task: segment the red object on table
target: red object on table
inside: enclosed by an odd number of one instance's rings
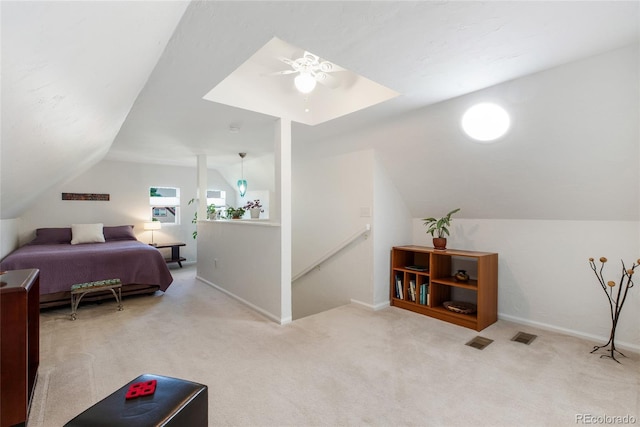
[[[127,400],[143,396],[151,395],[155,392],[157,381],[155,380],[148,380],[150,381],[139,382],[131,384],[125,396]]]

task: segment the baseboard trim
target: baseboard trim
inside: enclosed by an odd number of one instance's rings
[[[284,318],[280,318],[277,316],[234,294],[216,284],[205,279],[200,276],[196,275],[196,279],[220,291],[243,304],[249,307],[255,311],[266,317],[270,320],[281,325],[284,325],[292,322],[292,317]]]
[[[607,342],[608,337],[599,336],[561,327],[539,322],[501,313],[498,313],[498,318],[504,320],[541,329],[560,333],[601,343]],[[640,354],[640,345],[620,341],[616,341],[616,348],[632,351]]]
[[[293,320],[291,316],[290,317],[284,318],[278,323],[281,325],[285,325],[290,324]]]
[[[531,326],[541,329],[564,334],[597,342],[606,342],[609,338],[577,331],[572,329],[564,328],[541,322],[534,321],[502,313],[498,313],[498,318],[504,320],[523,325]],[[281,325],[285,325],[292,322],[292,317],[284,318],[280,318],[219,286],[201,277],[196,275],[196,279],[222,292],[254,310],[271,320]],[[390,302],[388,301],[374,305],[363,302],[352,298],[350,302],[359,305],[371,310],[376,311],[381,310],[390,306]],[[621,349],[640,353],[640,345],[630,343],[621,341],[617,341],[615,346]]]
[[[355,299],[350,299],[351,303],[352,303],[363,306],[371,310],[376,311],[381,310],[390,306],[390,302],[388,301],[374,305],[369,304]]]

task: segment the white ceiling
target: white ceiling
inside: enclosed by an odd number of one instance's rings
[[[191,4],[111,149],[108,157],[122,159],[140,157],[140,149],[149,145],[160,146],[156,154],[159,162],[168,159],[184,164],[195,164],[195,154],[210,154],[209,163],[217,168],[229,161],[236,162],[238,150],[257,153],[271,150],[271,118],[236,109],[203,103],[202,97],[275,36],[403,94],[391,101],[315,127],[299,126],[294,134],[294,141],[317,140],[365,126],[408,111],[633,42],[638,39],[637,4],[614,2],[423,2],[202,2]],[[234,123],[241,126],[240,135],[229,135],[228,126]]]
[[[327,61],[331,66],[331,72],[325,73],[324,77],[311,93],[305,94],[294,89],[294,79],[298,74],[280,74],[293,71],[292,67],[282,62],[281,57],[290,60],[297,60],[309,52],[274,37],[263,46],[246,61],[204,96],[205,99],[223,104],[282,118],[309,125],[316,125],[371,106],[395,97],[399,94],[372,81],[332,63],[326,58],[319,58],[319,62]]]
[[[311,143],[397,118],[401,114],[506,81],[636,42],[638,38],[638,2],[587,1],[469,2],[464,1],[330,2],[243,1],[182,3],[178,2],[2,2],[2,219],[17,215],[30,198],[20,188],[47,188],[104,158],[168,164],[195,165],[196,155],[207,154],[209,166],[223,170],[238,163],[238,151],[248,152],[247,160],[272,155],[273,117],[206,101],[202,97],[275,36],[401,93],[397,98],[316,126],[294,125],[294,144]],[[240,127],[240,133],[229,133],[229,126]]]
[[[154,68],[188,3],[168,2],[21,2],[1,1],[2,74],[1,185],[0,191],[1,215],[3,219],[16,217],[44,191],[62,180],[76,175],[102,159],[116,136],[137,96]]]

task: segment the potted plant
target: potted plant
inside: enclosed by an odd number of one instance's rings
[[[216,209],[216,208],[215,204],[211,204],[207,206],[207,219],[211,220],[215,219]],[[191,222],[194,224],[198,223],[197,222],[197,211],[196,211],[193,218]],[[197,230],[196,230],[192,232],[192,236],[195,240],[197,237]],[[188,203],[189,205],[193,203],[195,203],[196,199],[192,198]]]
[[[441,218],[437,219],[433,217],[427,218],[423,218],[424,224],[427,228],[426,232],[432,235],[434,248],[438,250],[445,250],[447,241],[446,236],[451,235],[448,228],[451,223],[451,216],[461,210],[458,208],[449,212],[448,214]]]
[[[235,208],[231,207],[227,207],[227,218],[232,219],[240,219],[244,214],[246,210],[245,209],[241,207]]]
[[[215,219],[216,210],[216,206],[213,204],[211,204],[207,206],[207,217],[210,221],[211,220]]]
[[[249,210],[252,219],[256,219],[259,218],[260,213],[265,211],[261,208],[263,207],[259,199],[255,199],[255,200],[247,202],[245,206],[243,207],[245,210]]]

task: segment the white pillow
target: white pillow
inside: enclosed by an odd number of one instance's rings
[[[72,237],[71,244],[73,245],[77,244],[105,242],[103,231],[103,223],[98,223],[96,224],[71,224]]]

